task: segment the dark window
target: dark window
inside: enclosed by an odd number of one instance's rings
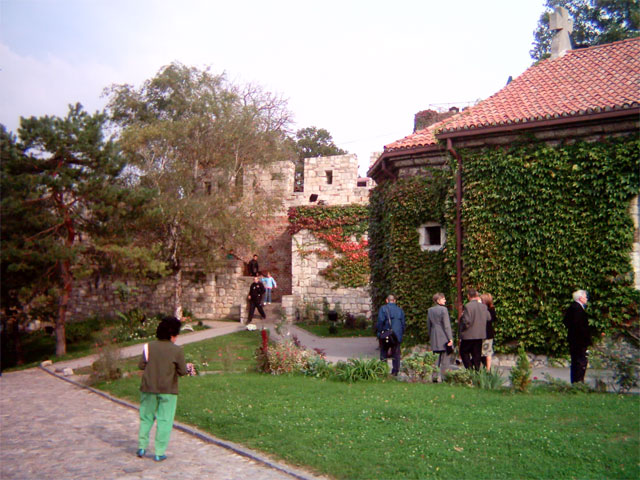
[[[206,195],[211,195],[212,189],[212,187],[211,182],[204,182],[205,190]]]
[[[365,181],[358,181],[357,183],[357,187],[365,187],[367,186],[367,182]]]
[[[309,201],[312,202],[316,202],[318,198],[318,195],[317,194],[314,194],[310,195]]]
[[[426,235],[427,245],[432,246],[442,245],[441,238],[441,227],[437,226],[428,226],[430,227],[425,227],[425,231]]]
[[[333,173],[331,170],[327,170],[329,171],[326,171],[327,184],[332,184],[333,180]]]

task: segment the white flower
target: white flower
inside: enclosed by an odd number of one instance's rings
[[[246,326],[247,330],[252,331],[256,330],[256,325],[252,324],[250,324]]]

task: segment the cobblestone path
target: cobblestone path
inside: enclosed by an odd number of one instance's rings
[[[129,480],[192,479],[202,480],[235,479],[268,480],[300,478],[318,478],[284,466],[283,471],[174,429],[167,453],[169,459],[156,464],[148,451],[146,458],[140,459],[135,456],[137,445],[138,413],[134,410],[48,374],[39,368],[19,372],[3,373],[0,380],[0,479],[5,480],[60,480],[91,479]],[[151,433],[150,449],[152,453],[155,428]]]

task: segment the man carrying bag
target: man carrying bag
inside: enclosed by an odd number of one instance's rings
[[[392,375],[396,376],[399,373],[401,353],[400,347],[405,329],[405,315],[402,309],[396,305],[396,300],[393,295],[389,295],[386,300],[386,304],[379,310],[376,328],[380,346],[380,361],[386,361],[390,356],[392,359]]]

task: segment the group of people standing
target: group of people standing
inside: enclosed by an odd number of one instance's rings
[[[465,306],[459,325],[460,343],[460,354],[464,367],[479,370],[481,364],[485,365],[487,369],[491,369],[491,356],[493,355],[494,323],[497,319],[491,294],[480,295],[475,289],[469,289],[468,294],[469,301]],[[404,311],[397,305],[395,296],[389,295],[386,299],[386,304],[379,309],[376,330],[380,345],[380,360],[392,359],[392,375],[397,375],[400,368],[401,351],[400,347],[406,326]],[[434,306],[429,309],[427,315],[428,329],[432,351],[439,354],[437,365],[442,379],[452,363],[454,351],[453,335],[448,311],[446,307],[446,296],[442,293],[436,293],[433,297]],[[393,338],[391,342],[387,341],[384,332],[393,331]],[[434,377],[434,382],[439,380]]]
[[[495,332],[496,312],[492,295],[488,293],[480,294],[476,289],[469,289],[467,293],[468,301],[464,306],[459,323],[459,352],[463,366],[467,369],[479,370],[481,365],[490,371],[492,361]],[[566,327],[571,359],[571,383],[583,382],[587,365],[587,350],[591,343],[591,336],[586,307],[588,301],[587,292],[582,289],[573,293],[573,302],[565,312],[563,322]],[[427,316],[428,329],[432,351],[438,354],[439,379],[434,375],[434,381],[442,380],[453,362],[455,349],[453,336],[445,294],[438,292],[433,297],[433,306],[428,309]],[[390,357],[393,359],[392,375],[397,375],[400,367],[400,346],[406,325],[404,313],[396,304],[394,295],[389,295],[384,306],[380,308],[376,327],[380,345],[380,359],[385,360]],[[394,338],[393,343],[383,342],[382,333],[389,329],[393,330]]]
[[[493,341],[495,334],[494,324],[496,317],[492,294],[486,294],[481,295],[474,289],[469,289],[467,295],[469,301],[465,304],[459,324],[460,348],[460,357],[465,368],[479,370],[482,364],[490,371],[493,352]],[[436,293],[433,297],[434,305],[428,310],[427,317],[431,348],[434,352],[439,354],[438,364],[441,380],[452,363],[455,349],[453,342],[453,336],[448,311],[446,307],[446,296],[442,293]]]

